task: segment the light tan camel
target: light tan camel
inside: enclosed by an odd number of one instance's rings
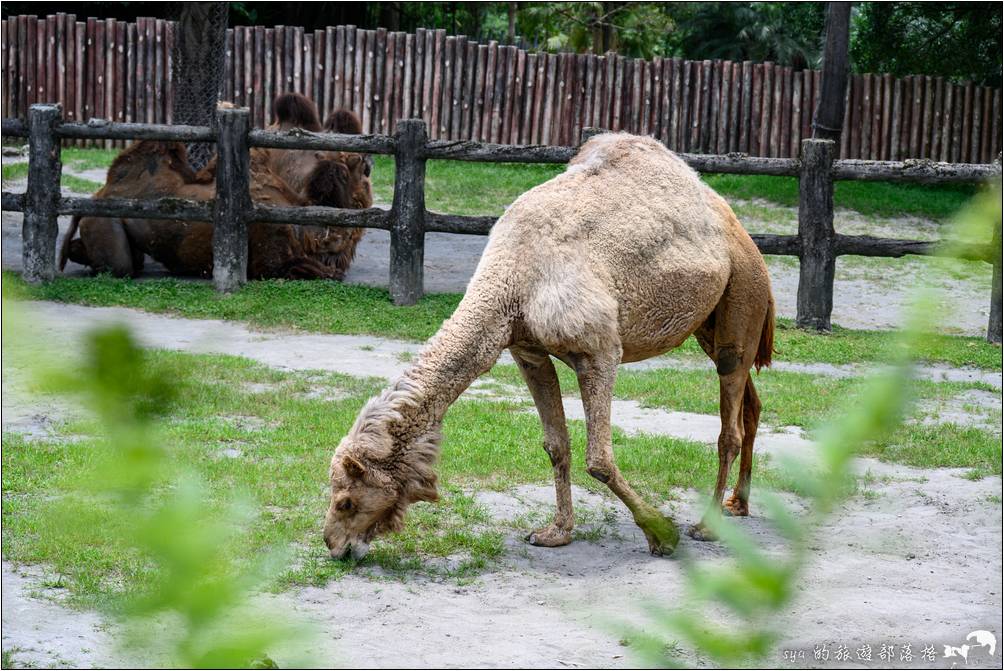
[[[747,515],[753,444],[761,406],[748,372],[771,363],[774,309],[767,268],[758,250],[725,201],[702,182],[684,162],[651,138],[605,133],[589,140],[562,174],[520,196],[497,222],[462,302],[405,374],[363,408],[351,430],[336,449],[330,468],[331,498],[323,534],[332,557],[364,556],[374,535],[399,528],[408,504],[437,499],[435,470],[442,419],[451,403],[508,348],[518,364],[537,407],[544,428],[544,446],[554,467],[557,509],[553,522],[529,535],[529,543],[555,547],[572,541],[573,516],[569,474],[570,450],[558,379],[550,357],[561,359],[576,372],[587,418],[587,472],[607,485],[628,506],[654,554],[671,554],[680,538],[674,524],[636,494],[615,465],[611,442],[611,398],[618,364],[654,357],[680,345],[692,333],[715,363],[720,382],[719,468],[711,514],[719,513],[732,461],[740,455],[740,471],[734,493],[725,506],[734,514]],[[702,522],[694,537],[709,537]]]

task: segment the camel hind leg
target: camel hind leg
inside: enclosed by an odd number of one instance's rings
[[[712,502],[704,521],[691,530],[692,537],[706,540],[714,538],[705,523],[709,516],[719,514],[723,506],[723,499],[731,467],[736,457],[740,456],[740,472],[734,494],[725,505],[725,511],[739,515],[748,515],[748,501],[751,476],[753,445],[760,412],[760,402],[750,378],[750,371],[757,357],[770,305],[769,291],[758,301],[756,294],[737,296],[734,286],[730,284],[711,317],[694,334],[700,345],[716,365],[720,387],[720,414],[722,426],[718,441],[719,465]]]
[[[739,474],[733,494],[724,504],[724,510],[735,516],[745,516],[749,514],[749,498],[751,479],[753,448],[762,406],[751,377],[747,377],[742,404],[743,434],[740,456]]]

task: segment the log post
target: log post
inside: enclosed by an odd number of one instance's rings
[[[986,337],[988,342],[999,345],[1002,343],[1002,235],[1001,220],[997,219],[993,239],[992,251],[994,255],[991,300],[987,334]]]
[[[390,230],[390,271],[389,284],[391,297],[396,305],[413,305],[423,296],[424,237],[425,233],[425,197],[424,190],[426,167],[424,151],[428,138],[427,127],[422,119],[405,119],[397,123],[395,134],[395,184],[391,214],[392,226]]]
[[[800,272],[797,293],[797,309],[796,324],[799,328],[827,331],[831,329],[830,319],[832,310],[835,266],[835,246],[836,236],[833,225],[833,192],[832,167],[836,149],[835,143],[830,140],[807,139],[802,141],[802,153],[799,189],[798,235],[800,244]]]
[[[26,282],[35,283],[51,280],[55,277],[56,263],[56,244],[58,236],[58,210],[60,202],[61,156],[60,144],[55,134],[55,129],[62,119],[62,110],[58,104],[35,104],[30,107],[28,115],[29,129],[29,163],[22,229],[23,249],[23,275]]]
[[[215,288],[221,292],[234,291],[246,282],[248,255],[248,231],[247,216],[252,206],[250,194],[250,162],[248,136],[250,125],[250,114],[248,108],[216,109],[217,145],[216,197],[213,208],[213,278]]]
[[[851,2],[828,2],[826,10],[825,41],[822,68],[821,90],[813,119],[813,138],[834,140],[839,142],[843,126],[849,67],[848,57],[849,29]]]

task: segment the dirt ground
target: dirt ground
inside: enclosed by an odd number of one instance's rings
[[[652,632],[652,623],[639,615],[646,600],[673,608],[687,604],[680,561],[649,557],[642,535],[618,501],[576,488],[576,509],[610,521],[597,541],[579,540],[562,549],[529,547],[516,533],[508,535],[504,559],[468,584],[447,580],[357,574],[326,585],[255,597],[256,603],[284,609],[314,633],[311,645],[269,652],[282,667],[306,654],[320,666],[387,667],[631,667],[639,663],[621,643],[619,624],[627,621]],[[1002,634],[1002,521],[1000,477],[966,480],[964,469],[916,469],[859,458],[856,469],[870,473],[866,493],[846,503],[814,539],[811,566],[783,623],[784,641],[771,661],[782,666],[886,667],[878,657],[882,644],[897,646],[896,666],[949,669],[958,658],[943,658],[944,645],[960,646],[971,631],[983,629]],[[147,346],[200,352],[229,352],[285,369],[319,368],[357,375],[394,376],[404,367],[399,353],[415,351],[416,344],[366,337],[254,332],[239,324],[151,315],[134,310],[30,303],[37,341],[72,356],[84,324],[125,321]],[[60,590],[46,587],[41,569],[3,564],[3,650],[13,650],[16,663],[44,666],[117,666],[127,659],[112,644],[117,625],[95,614],[70,610],[59,603]],[[613,423],[625,430],[699,439],[713,449],[719,427],[717,417],[642,408],[620,400],[613,406]],[[66,405],[26,397],[18,391],[18,374],[5,366],[3,429],[45,435],[47,424],[70,411]],[[524,485],[508,492],[473,492],[492,517],[505,521],[534,510],[545,516],[554,502],[551,487]],[[810,454],[814,446],[796,428],[771,426],[758,435],[759,451]],[[664,510],[684,525],[701,517],[701,492],[679,489]],[[757,490],[754,486],[752,517],[737,521],[767,547],[780,547],[779,539],[757,507]],[[683,539],[679,553],[708,562],[730,561],[722,545]],[[969,668],[999,668],[1000,658],[976,647],[968,655]],[[941,368],[927,369],[925,376],[968,376],[975,372]],[[570,418],[582,417],[577,399],[565,399]],[[847,367],[819,367],[818,374],[847,375]],[[858,660],[857,650],[871,645],[873,661]],[[842,644],[851,652],[850,661],[837,661],[836,652]],[[931,645],[936,652],[934,661],[920,660],[921,651]],[[906,644],[911,646],[914,662],[897,659]],[[815,660],[814,649],[825,646],[830,660]],[[702,666],[705,660],[684,656],[688,664]],[[1000,373],[987,378],[1000,389]]]

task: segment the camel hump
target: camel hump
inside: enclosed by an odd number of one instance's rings
[[[344,109],[339,109],[332,112],[327,119],[324,126],[326,131],[334,133],[349,134],[362,134],[362,125],[358,116],[350,110]]]
[[[314,132],[322,131],[319,114],[315,105],[311,100],[300,94],[293,92],[287,92],[276,97],[273,106],[276,117],[276,123],[285,128],[298,128]]]

